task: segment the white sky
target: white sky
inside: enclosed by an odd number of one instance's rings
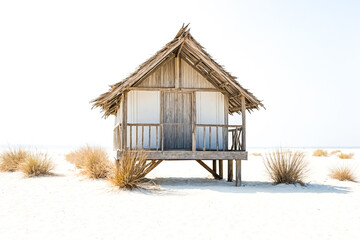
[[[359,111],[360,93],[360,1],[217,1],[125,1],[38,1],[10,1],[2,0],[0,7],[0,145],[16,144],[29,145],[73,146],[87,143],[100,145],[108,148],[112,148],[112,137],[113,117],[103,120],[99,110],[92,110],[89,101],[108,90],[108,86],[125,78],[138,66],[173,38],[183,23],[190,23],[192,34],[220,64],[237,77],[240,83],[264,101],[267,110],[254,111],[247,119],[248,127],[248,147],[307,146],[360,146],[360,116]]]

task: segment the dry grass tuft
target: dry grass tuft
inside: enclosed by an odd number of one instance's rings
[[[83,169],[83,173],[89,177],[92,178],[104,178],[108,177],[111,172],[112,167],[113,169],[113,164],[111,163],[107,154],[103,149],[99,148],[91,148],[91,151],[87,151],[84,156]]]
[[[315,150],[312,156],[321,157],[328,157],[329,155],[327,151],[326,150],[318,149],[316,150]]]
[[[337,156],[341,159],[352,159],[354,155],[354,153],[345,154],[347,153],[345,153],[341,153]]]
[[[104,178],[108,177],[111,172],[113,165],[110,161],[108,155],[105,150],[99,147],[94,147],[86,146],[81,148],[66,155],[66,160],[74,164],[79,168],[84,170],[81,172],[91,178]]]
[[[278,149],[270,153],[265,153],[264,163],[267,171],[272,181],[276,184],[284,183],[287,184],[292,184],[299,183],[304,186],[304,179],[308,171],[308,163],[304,160],[305,156],[305,152],[297,151],[293,152],[289,150]]]
[[[353,170],[350,167],[346,166],[340,166],[342,167],[337,167],[330,169],[329,177],[342,181],[351,181],[355,182],[356,180]]]
[[[341,151],[339,150],[335,150],[331,152],[330,155],[335,155],[339,153],[341,153]]]
[[[53,170],[54,166],[52,162],[50,157],[45,153],[32,153],[28,154],[24,162],[19,165],[19,169],[29,177],[31,177],[43,175],[47,175],[51,174],[51,170]]]
[[[262,156],[262,154],[261,153],[257,153],[255,152],[250,154],[253,156]]]
[[[27,151],[20,148],[16,149],[10,149],[2,154],[0,156],[0,171],[11,171],[9,172],[15,171],[19,169],[20,164],[24,162],[30,153]]]
[[[148,172],[148,168],[149,164],[146,163],[146,154],[142,151],[127,151],[123,153],[123,154],[119,162],[119,167],[114,169],[114,176],[108,180],[116,187],[123,188],[132,190],[142,186],[144,182],[145,177]]]

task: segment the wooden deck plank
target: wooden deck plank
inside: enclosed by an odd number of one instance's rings
[[[156,160],[160,159],[165,160],[217,160],[221,159],[223,160],[234,159],[238,159],[247,160],[248,154],[246,151],[195,151],[197,152],[189,151],[162,151],[164,152],[158,151],[159,152],[153,151],[144,151],[148,154],[147,159],[150,160]],[[119,151],[118,152],[118,158],[120,158],[123,152]]]

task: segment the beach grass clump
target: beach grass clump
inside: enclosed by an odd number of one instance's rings
[[[354,155],[354,153],[348,153],[350,154],[342,153],[342,152],[337,156],[341,159],[352,159]]]
[[[50,175],[52,170],[54,169],[54,166],[52,162],[50,157],[46,153],[42,153],[36,152],[37,153],[32,153],[28,154],[24,162],[23,162],[19,165],[19,169],[27,176],[29,177],[33,177],[43,175]]]
[[[16,148],[18,149],[10,149],[6,151],[0,155],[0,171],[10,171],[10,172],[18,170],[21,163],[22,164],[24,162],[29,155],[30,153],[27,151],[21,148]]]
[[[333,150],[334,151],[331,151],[330,155],[333,156],[331,155],[335,155],[342,152],[339,150]]]
[[[82,168],[81,169],[84,167],[85,159],[86,154],[92,151],[91,147],[89,146],[85,146],[80,148],[65,155],[65,159],[69,162],[73,164],[78,168]]]
[[[108,177],[111,172],[113,165],[110,161],[108,155],[105,150],[99,147],[95,147],[85,146],[68,154],[65,156],[66,160],[74,164],[78,168],[83,169],[82,173],[91,178],[97,179],[100,178],[104,178]]]
[[[348,166],[341,166],[337,167],[330,169],[329,177],[333,178],[331,179],[336,179],[342,181],[351,181],[355,182],[356,180],[355,175],[353,169]]]
[[[114,173],[112,177],[108,179],[113,185],[120,188],[132,190],[140,187],[143,185],[145,176],[149,172],[148,169],[149,166],[146,162],[147,155],[142,151],[124,151],[120,159],[117,167],[113,169]]]
[[[298,183],[304,186],[304,180],[308,171],[308,163],[305,159],[305,153],[300,151],[294,151],[278,149],[272,152],[265,154],[264,160],[264,164],[267,172],[270,178],[274,184],[279,184],[283,183],[288,184],[294,184]]]
[[[100,178],[104,178],[108,177],[111,172],[113,165],[110,161],[108,155],[105,150],[102,149],[97,147],[93,147],[95,148],[90,148],[91,150],[86,152],[84,156],[83,169],[83,173],[88,176],[88,177],[97,179]]]
[[[318,149],[314,151],[312,156],[321,157],[328,157],[329,155],[327,151],[326,150]]]
[[[262,154],[260,153],[255,152],[250,154],[253,156],[262,156]]]

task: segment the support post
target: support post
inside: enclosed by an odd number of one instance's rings
[[[193,92],[192,95],[192,151],[195,152],[196,150],[196,141],[197,143],[196,134],[196,92]]]
[[[228,160],[228,180],[226,181],[231,182],[233,181],[233,160]]]
[[[218,160],[212,160],[212,163],[213,167],[212,167],[214,172],[217,173],[217,169],[216,162]]]
[[[126,150],[127,146],[127,92],[126,90],[123,94],[122,109],[123,112],[122,117],[122,150]]]
[[[245,97],[243,96],[241,96],[241,107],[242,123],[242,139],[241,150],[246,151],[246,108]]]
[[[246,151],[246,105],[245,98],[242,94],[241,99],[241,106],[242,124],[242,133],[241,137],[242,137],[241,145],[241,149],[242,151]],[[241,159],[236,159],[236,186],[241,186]]]
[[[219,175],[222,180],[223,178],[223,160],[219,160]]]
[[[241,186],[241,161],[240,159],[236,159],[236,186]]]

